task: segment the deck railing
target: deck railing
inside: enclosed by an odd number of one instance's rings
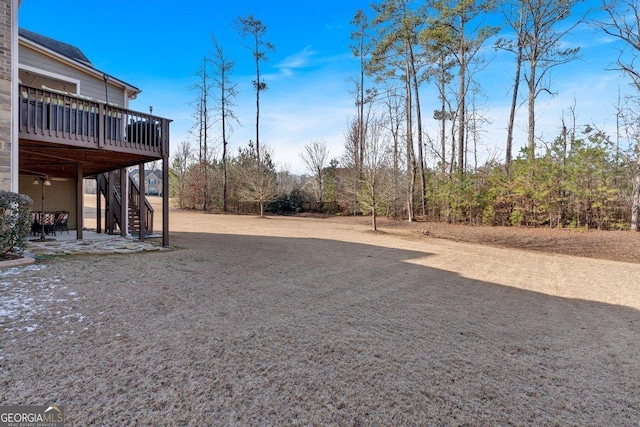
[[[168,154],[169,130],[170,120],[144,113],[134,111],[95,101],[81,96],[20,85],[19,131],[20,137],[37,141],[52,142],[118,151],[135,152],[152,157],[161,158]]]

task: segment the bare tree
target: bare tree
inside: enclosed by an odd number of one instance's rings
[[[392,188],[391,169],[391,150],[389,136],[385,131],[385,126],[381,118],[377,118],[370,123],[366,133],[367,137],[365,141],[363,161],[362,188],[358,199],[363,212],[369,212],[371,217],[373,231],[377,231],[377,214],[384,212],[391,201]]]
[[[236,22],[240,35],[244,38],[249,38],[251,43],[245,47],[251,50],[255,61],[256,69],[256,79],[253,83],[256,93],[256,118],[255,141],[256,153],[259,163],[261,155],[259,133],[260,105],[260,92],[267,90],[267,83],[261,80],[260,67],[260,63],[268,60],[267,51],[275,51],[275,46],[269,42],[263,40],[268,28],[251,14],[246,17],[237,17]]]
[[[190,186],[188,180],[188,175],[189,169],[193,161],[193,152],[192,148],[188,142],[184,141],[178,145],[177,150],[174,155],[171,163],[170,174],[170,194],[173,199],[177,201],[178,207],[183,208],[187,207],[188,190]]]
[[[360,65],[358,79],[355,83],[355,95],[357,110],[357,135],[355,147],[356,152],[355,161],[355,167],[360,174],[361,170],[366,124],[365,123],[365,102],[367,101],[365,95],[365,77],[367,69],[367,60],[373,49],[373,44],[369,35],[370,25],[364,10],[359,9],[351,23],[356,28],[350,35],[356,44],[351,47],[353,54],[358,57]]]
[[[401,88],[390,86],[386,81],[387,85],[382,101],[386,109],[386,114],[384,118],[384,122],[393,140],[392,159],[392,186],[393,200],[392,213],[393,217],[398,217],[398,204],[401,172],[400,167],[400,157],[402,152],[402,148],[400,140],[401,134],[401,126],[404,119],[404,114],[402,92]]]
[[[343,173],[343,181],[345,193],[345,198],[343,202],[345,206],[349,206],[353,215],[356,215],[359,211],[357,200],[361,175],[360,136],[360,126],[358,118],[349,118],[347,128],[345,132],[345,151],[340,163],[347,169]]]
[[[261,218],[265,216],[265,204],[276,197],[278,188],[277,175],[272,159],[272,151],[267,147],[263,145],[262,149],[262,154],[259,156],[255,147],[251,141],[246,149],[240,149],[238,158],[237,173],[239,183],[239,193],[242,200],[250,202],[255,202],[259,204]]]
[[[607,34],[617,39],[622,42],[622,47],[619,52],[619,56],[616,62],[615,69],[624,72],[631,80],[635,88],[640,91],[640,70],[635,64],[640,54],[640,2],[637,0],[602,0],[602,8],[608,17],[608,21],[602,21],[597,23],[598,27]]]
[[[467,124],[467,96],[469,91],[470,71],[470,66],[478,54],[484,42],[498,32],[498,28],[488,25],[481,25],[483,17],[495,7],[495,2],[491,0],[483,0],[479,1],[471,0],[448,0],[434,4],[439,15],[435,19],[432,28],[428,29],[430,38],[455,59],[458,70],[458,107],[456,112],[457,126],[457,172],[462,175],[465,170],[465,161]]]
[[[193,114],[194,122],[190,130],[191,133],[194,134],[198,141],[198,161],[201,162],[206,158],[206,141],[210,118],[208,112],[208,95],[210,90],[210,86],[207,69],[207,59],[203,58],[202,63],[196,72],[197,81],[189,89],[196,92],[196,98],[192,104],[194,109]]]
[[[434,43],[430,36],[430,30],[428,29],[421,34],[421,39],[426,48],[428,57],[431,64],[429,72],[430,76],[434,79],[438,93],[438,98],[440,102],[440,110],[434,110],[433,118],[438,121],[440,126],[439,145],[439,149],[436,149],[433,143],[433,152],[440,158],[440,169],[443,176],[446,174],[448,161],[447,156],[446,144],[447,140],[447,122],[453,123],[454,116],[448,97],[448,87],[453,78],[452,71],[455,65],[455,62],[450,54],[438,42]]]
[[[407,13],[404,19],[404,24],[403,33],[405,33],[408,57],[409,73],[410,80],[414,95],[415,104],[417,145],[418,149],[417,170],[420,180],[420,201],[422,216],[426,216],[426,190],[425,171],[424,148],[424,134],[422,124],[422,115],[420,91],[421,84],[424,79],[420,70],[421,65],[424,61],[424,54],[418,52],[419,46],[419,38],[420,28],[423,24],[426,18],[422,13],[421,8],[411,13]],[[412,114],[412,110],[408,110]]]
[[[305,146],[300,156],[313,178],[316,201],[323,203],[324,185],[324,173],[327,163],[329,154],[325,142],[313,141]]]
[[[406,72],[405,87],[406,95],[405,100],[406,104],[405,111],[407,112],[405,116],[406,120],[406,142],[407,168],[408,180],[409,184],[407,190],[407,203],[408,221],[412,223],[415,219],[415,214],[414,203],[416,179],[417,167],[413,139],[413,112],[411,90],[411,81],[412,79],[409,62],[409,58],[405,58],[405,68]]]
[[[563,47],[561,43],[562,38],[572,31],[577,25],[583,21],[583,16],[570,23],[565,22],[570,18],[573,7],[581,0],[520,0],[522,22],[511,26],[521,31],[518,42],[522,44],[521,48],[524,60],[528,65],[528,69],[524,76],[528,90],[528,135],[527,150],[530,157],[535,157],[535,101],[541,92],[552,94],[549,84],[546,78],[549,72],[553,68],[570,62],[577,58],[579,47]]]
[[[203,58],[203,62],[197,73],[198,78],[198,82],[190,87],[197,92],[197,97],[195,103],[195,122],[192,128],[192,132],[197,132],[197,136],[199,143],[198,161],[199,163],[198,167],[202,170],[202,180],[201,184],[202,196],[202,211],[208,208],[209,193],[208,182],[208,164],[209,160],[208,141],[208,131],[211,125],[211,118],[208,110],[210,87],[209,77],[207,67],[207,58]]]
[[[525,14],[523,2],[504,2],[502,11],[505,17],[506,22],[514,32],[516,36],[515,40],[502,38],[498,39],[495,44],[496,49],[502,49],[514,53],[516,57],[514,83],[512,91],[512,95],[509,120],[507,127],[507,136],[505,158],[505,164],[507,171],[512,159],[513,137],[513,132],[515,124],[515,116],[517,108],[519,91],[524,54],[523,49],[526,36],[525,25]]]
[[[607,21],[597,23],[600,29],[607,34],[616,38],[622,42],[622,48],[616,64],[616,69],[625,73],[631,80],[636,90],[640,91],[640,70],[635,64],[640,54],[640,2],[636,0],[602,0],[602,7],[608,17]],[[636,137],[636,145],[635,149],[636,161],[632,197],[632,206],[631,229],[638,232],[640,225],[640,138]]]
[[[291,168],[289,164],[280,164],[278,167],[277,176],[278,188],[277,190],[278,194],[289,194],[293,191],[302,188],[304,184],[301,176],[290,172]]]
[[[379,79],[386,80],[391,77],[399,78],[403,82],[405,91],[406,149],[407,165],[406,169],[407,177],[407,211],[409,223],[415,220],[414,200],[416,189],[416,180],[419,169],[415,154],[414,139],[414,104],[418,109],[420,104],[415,102],[417,65],[418,55],[416,55],[418,27],[420,21],[409,8],[410,2],[406,0],[386,0],[380,4],[371,6],[378,14],[374,20],[380,34],[369,62],[369,72],[377,74]],[[421,190],[421,200],[424,200],[424,191]],[[421,145],[422,135],[419,135],[418,140]]]
[[[212,42],[215,47],[210,60],[213,66],[213,75],[214,83],[218,90],[219,97],[216,99],[217,103],[216,108],[221,126],[222,136],[222,171],[223,175],[222,179],[223,195],[223,211],[228,211],[228,158],[228,138],[232,131],[232,122],[239,123],[239,121],[233,110],[235,98],[238,94],[237,89],[237,84],[231,82],[229,75],[233,70],[235,63],[228,58],[216,38],[212,35]]]

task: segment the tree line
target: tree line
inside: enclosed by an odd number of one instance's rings
[[[214,39],[214,56],[205,60],[201,77],[209,63],[213,85],[204,77],[196,87],[198,94],[196,127],[200,141],[198,155],[184,142],[172,163],[172,195],[180,207],[204,209],[247,210],[298,211],[311,208],[336,213],[369,214],[375,230],[377,215],[474,224],[606,228],[637,228],[640,208],[637,95],[618,102],[615,134],[609,135],[594,125],[578,125],[575,120],[575,105],[568,107],[568,117],[558,118],[558,135],[552,141],[541,140],[536,133],[536,101],[542,93],[552,93],[549,72],[578,58],[580,47],[565,47],[564,38],[587,18],[589,12],[576,14],[580,0],[515,0],[500,2],[492,0],[385,0],[353,15],[352,52],[361,64],[350,89],[355,108],[346,130],[343,156],[330,160],[323,141],[310,141],[299,155],[309,174],[298,178],[275,168],[272,151],[259,143],[260,94],[268,87],[260,76],[260,65],[276,47],[265,41],[266,27],[252,16],[235,21],[255,61],[256,137],[234,155],[228,156],[226,129],[237,119],[233,113],[233,99],[238,95],[230,78],[233,66]],[[506,142],[491,141],[504,147],[505,156],[478,160],[478,145],[483,143],[482,127],[485,120],[478,105],[483,91],[476,77],[486,60],[483,54],[487,47],[511,53],[514,60],[512,93]],[[602,21],[589,20],[598,30],[619,40],[625,52],[612,67],[628,75],[635,89],[640,89],[634,63],[640,44],[638,0],[602,0]],[[527,109],[527,142],[520,152],[513,154],[515,115],[522,103]],[[219,159],[208,152],[206,134],[212,120],[222,124],[223,153]],[[423,112],[423,92],[427,84],[436,89],[438,108]],[[487,21],[488,16],[501,16],[502,28],[509,28],[508,37],[498,37],[500,28]],[[428,116],[439,124],[437,134],[429,134],[423,126]],[[215,99],[214,120],[207,117],[207,98]],[[525,92],[524,101],[519,89],[522,83]]]

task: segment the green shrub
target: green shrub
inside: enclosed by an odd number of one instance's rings
[[[495,216],[496,218],[495,208],[491,205],[489,205],[484,208],[482,215],[482,223],[485,225],[494,225],[495,223]]]
[[[299,213],[303,211],[303,204],[305,200],[305,196],[302,191],[294,189],[288,195],[283,193],[279,195],[276,199],[270,202],[266,206],[265,211],[271,213],[283,215],[290,215],[294,213]]]
[[[524,220],[524,213],[519,209],[515,209],[511,214],[509,219],[512,226],[518,226],[518,227],[522,225]]]
[[[0,257],[4,257],[9,252],[19,253],[23,252],[26,247],[25,238],[31,230],[30,213],[33,202],[31,198],[25,195],[4,191],[0,191]]]

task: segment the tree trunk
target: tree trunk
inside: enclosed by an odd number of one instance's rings
[[[453,175],[454,171],[454,166],[456,162],[456,139],[455,126],[453,125],[457,119],[453,118],[452,119],[452,124],[450,128],[451,136],[451,148],[449,170],[449,176]]]
[[[365,66],[364,61],[365,60],[361,55],[360,85],[359,100],[359,105],[358,138],[357,158],[358,172],[359,178],[363,172],[363,167],[365,144],[365,133],[364,110],[364,101],[365,103],[364,94],[365,91],[364,88]]]
[[[464,40],[460,40],[459,63],[459,72],[458,76],[459,80],[459,89],[458,100],[459,104],[458,111],[458,151],[457,155],[458,161],[458,173],[462,176],[465,170],[465,166],[464,162],[465,156],[465,143],[466,119],[466,89],[467,59],[465,49],[465,44]],[[459,32],[461,38],[465,33],[465,21],[461,16]]]
[[[203,128],[204,136],[204,184],[203,193],[204,197],[203,206],[203,211],[206,211],[208,208],[208,129],[209,125],[208,116],[208,87],[207,82],[208,78],[206,70],[206,59],[204,59],[203,66],[203,75],[204,73],[203,88],[204,86],[203,94],[204,102],[203,100],[204,112],[204,130]]]
[[[399,144],[399,136],[400,118],[398,114],[399,107],[398,104],[393,104],[393,96],[388,94],[388,100],[387,104],[390,123],[390,128],[393,140],[393,156],[392,183],[393,205],[393,217],[397,219],[398,213],[398,207],[397,203],[398,199],[399,173],[399,157],[400,153]]]
[[[535,83],[536,75],[536,61],[530,61],[530,76],[528,82],[528,88],[529,92],[528,97],[528,137],[527,152],[528,158],[535,159],[535,109],[536,87]]]
[[[415,100],[415,102],[418,144],[418,172],[420,175],[420,195],[422,215],[424,218],[426,215],[426,186],[424,168],[423,142],[421,114],[418,79],[412,46],[409,43],[411,70]]]
[[[440,131],[441,145],[441,162],[442,160],[441,171],[444,177],[446,173],[446,123],[448,115],[446,109],[446,85],[444,65],[444,60],[441,60],[441,66],[442,72],[440,82],[441,111],[442,116],[441,119],[441,127]]]
[[[222,90],[222,106],[221,104],[222,112],[221,116],[222,118],[222,129],[223,149],[222,158],[223,180],[223,211],[226,212],[228,211],[228,187],[227,164],[227,147],[228,143],[226,137],[226,101],[224,80],[223,79]]]
[[[507,131],[506,157],[505,162],[507,170],[512,160],[513,132],[515,120],[515,115],[517,106],[520,78],[522,63],[522,56],[523,58],[521,42],[518,45],[516,60],[516,71],[514,81],[514,86],[510,111],[509,121]]]
[[[412,97],[411,90],[410,73],[408,60],[405,60],[405,80],[406,102],[406,119],[407,123],[406,127],[407,151],[407,173],[410,174],[408,181],[407,201],[408,221],[411,222],[415,221],[414,214],[414,203],[413,199],[415,191],[416,171],[415,156],[413,144],[412,125]]]
[[[398,196],[398,188],[399,166],[399,147],[397,135],[394,135],[393,161],[393,217],[397,219],[398,213],[398,208],[397,204]]]
[[[259,87],[256,91],[256,132],[255,130],[256,136],[256,146],[257,160],[260,165],[261,162],[260,155],[259,132],[259,128],[260,104],[259,100],[260,96],[260,91]]]
[[[465,146],[466,113],[465,96],[466,87],[465,74],[462,66],[459,73],[459,96],[458,119],[458,131],[457,152],[458,172],[460,175],[464,174],[465,166],[464,162]]]
[[[375,209],[372,209],[372,223],[373,231],[377,231],[377,218]]]
[[[260,107],[260,91],[262,90],[262,86],[260,80],[260,69],[259,65],[260,55],[255,55],[256,65],[256,124],[255,128],[256,142],[256,148],[257,160],[259,167],[261,164],[261,157],[259,137],[259,129]],[[255,52],[259,52],[259,43],[257,37],[256,40]]]
[[[632,198],[632,209],[631,226],[631,230],[635,231],[639,231],[640,204],[640,147],[637,147],[636,150],[637,159],[636,162],[636,173],[634,177],[634,184]],[[638,145],[640,146],[640,140]]]
[[[226,155],[227,143],[224,143],[223,153],[223,207],[223,211],[226,212],[228,211],[228,183],[227,166]]]

